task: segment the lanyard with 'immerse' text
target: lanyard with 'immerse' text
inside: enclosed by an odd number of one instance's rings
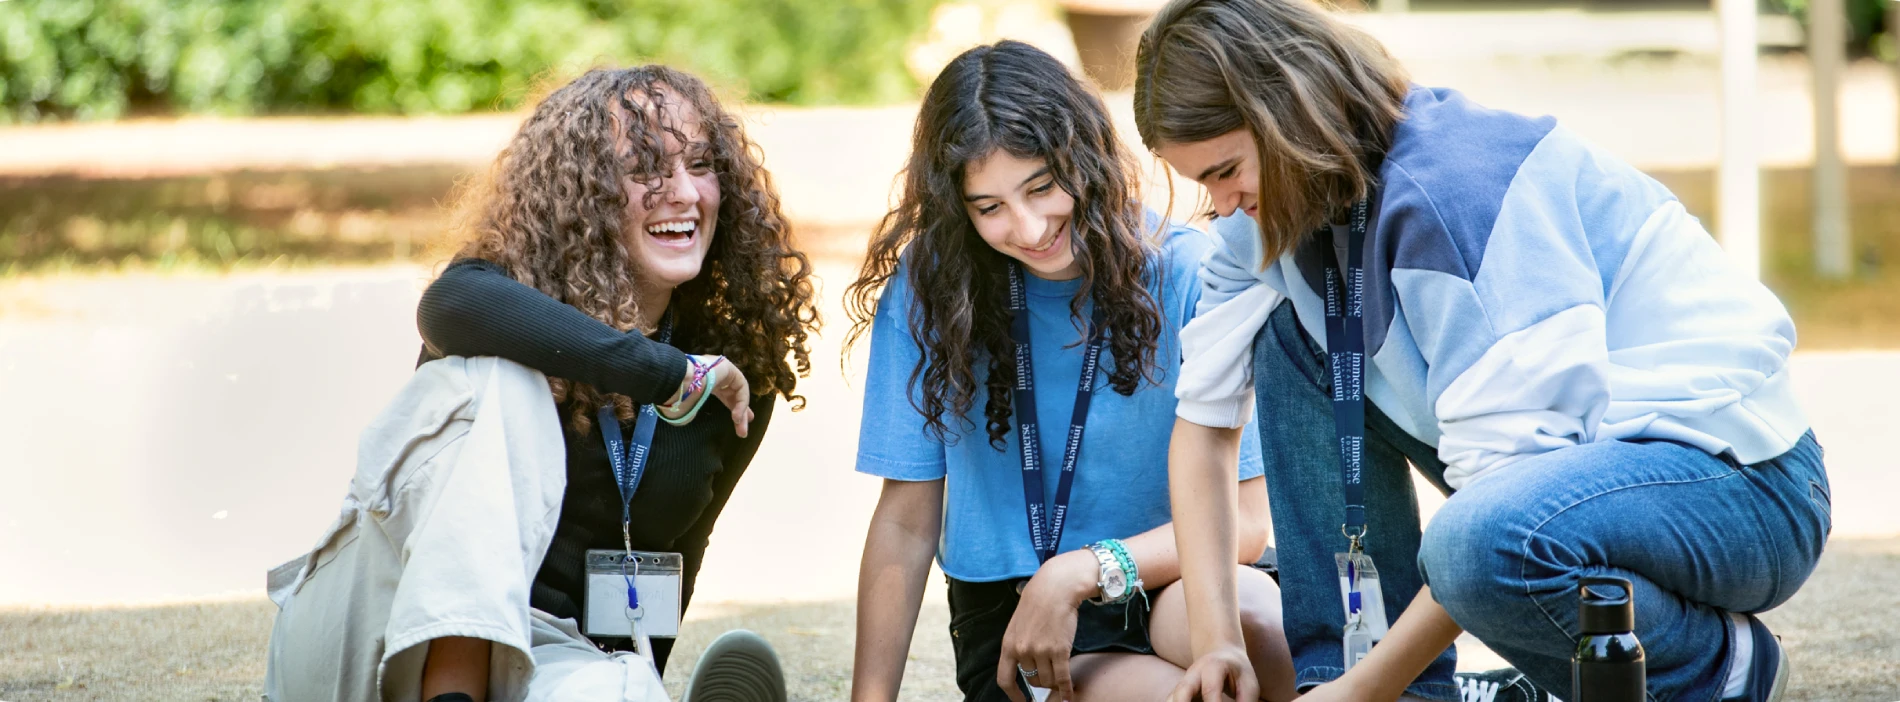
[[[1357,553],[1366,532],[1363,474],[1365,411],[1364,391],[1365,339],[1363,324],[1365,275],[1363,261],[1363,251],[1369,225],[1369,201],[1361,199],[1351,209],[1344,274],[1334,255],[1324,256],[1326,342],[1331,373],[1332,401],[1346,509],[1342,531],[1350,541],[1350,551]]]
[[[1090,340],[1084,353],[1073,412],[1062,459],[1054,503],[1046,504],[1039,430],[1031,357],[1030,316],[1028,312],[1024,277],[1019,265],[1012,263],[1009,267],[1011,337],[1014,343],[1016,376],[1012,399],[1021,451],[1024,492],[1032,544],[1040,562],[1046,562],[1056,554],[1065,524],[1076,465],[1103,346],[1103,312],[1099,305],[1095,307],[1091,323]]]
[[[651,404],[640,405],[631,442],[623,438],[620,424],[614,407],[610,404],[599,409],[598,423],[623,504],[623,542],[628,553],[632,552],[630,533],[631,514],[630,509],[631,501],[642,479],[650,454],[658,417],[656,408]],[[663,318],[657,340],[663,344],[671,343],[672,317],[669,311]]]

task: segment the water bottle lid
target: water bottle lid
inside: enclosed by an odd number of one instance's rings
[[[1579,615],[1582,635],[1613,634],[1633,632],[1634,624],[1633,591],[1631,583],[1625,578],[1595,576],[1582,578],[1579,587]]]

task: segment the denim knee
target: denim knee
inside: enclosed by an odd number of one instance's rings
[[[1330,375],[1325,367],[1324,351],[1315,340],[1308,336],[1301,326],[1291,300],[1284,300],[1270,315],[1255,338],[1253,363],[1258,367],[1264,365],[1280,368],[1304,377],[1308,383],[1325,387],[1330,387]]]
[[[1515,573],[1522,569],[1510,567],[1519,554],[1506,543],[1509,534],[1518,532],[1507,524],[1521,513],[1479,494],[1453,494],[1434,516],[1422,535],[1418,557],[1418,567],[1435,600],[1457,620],[1465,619],[1464,614],[1498,606],[1506,599],[1525,595],[1520,587],[1513,591],[1507,573]]]

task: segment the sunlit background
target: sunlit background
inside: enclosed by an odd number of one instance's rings
[[[255,699],[270,608],[260,599],[264,569],[305,551],[332,517],[353,469],[356,433],[410,374],[418,347],[413,304],[446,254],[444,201],[457,179],[488,165],[535,96],[591,66],[663,61],[707,77],[744,115],[822,280],[827,314],[801,414],[780,412],[718,527],[701,577],[694,621],[755,626],[804,657],[793,691],[801,699],[840,699],[849,675],[850,607],[861,540],[879,484],[853,473],[863,355],[841,356],[843,292],[905,156],[920,89],[958,51],[996,38],[1024,39],[1056,55],[1101,88],[1128,145],[1148,166],[1149,205],[1167,207],[1169,180],[1136,142],[1128,92],[1131,43],[1160,2],[1136,0],[0,0],[0,699]],[[1456,87],[1487,106],[1551,116],[1669,185],[1790,306],[1801,335],[1796,384],[1830,457],[1836,509],[1834,574],[1870,568],[1900,578],[1900,473],[1887,442],[1900,420],[1900,46],[1893,0],[1763,0],[1723,19],[1709,0],[1384,0],[1369,7],[1349,0],[1338,11],[1383,41],[1422,84]],[[1867,664],[1797,679],[1813,699],[1900,699],[1900,621],[1856,630],[1816,614],[1806,649]],[[918,700],[951,695],[940,595],[932,593],[905,693]],[[120,657],[127,637],[171,652],[162,660]],[[1199,191],[1177,181],[1173,214],[1188,218]]]

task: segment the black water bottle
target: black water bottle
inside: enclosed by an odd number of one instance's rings
[[[1614,577],[1584,577],[1579,586],[1579,612],[1582,635],[1573,658],[1573,686],[1571,702],[1642,702],[1645,698],[1646,679],[1644,650],[1634,633],[1633,588],[1628,580]]]

